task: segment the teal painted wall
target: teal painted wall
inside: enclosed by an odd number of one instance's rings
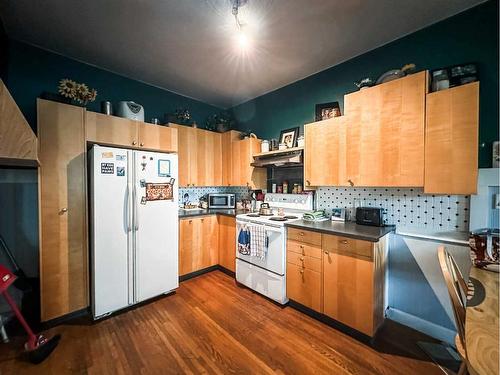
[[[145,119],[148,123],[153,116],[163,120],[165,113],[172,113],[178,108],[189,108],[193,119],[204,128],[205,119],[210,115],[221,111],[217,107],[115,74],[42,49],[13,40],[9,40],[8,50],[9,54],[6,80],[6,84],[13,97],[34,130],[36,126],[36,99],[44,91],[56,93],[59,80],[63,78],[70,78],[87,84],[98,91],[98,96],[95,102],[86,106],[93,111],[100,111],[100,101],[107,100],[113,103],[123,100],[132,100],[144,106],[145,110]]]
[[[375,79],[387,70],[401,67],[407,63],[415,63],[418,70],[431,69],[469,62],[477,62],[479,71],[480,85],[480,144],[479,167],[491,167],[491,143],[499,139],[498,94],[499,73],[498,56],[498,0],[492,0],[471,9],[338,65],[232,108],[233,112],[238,120],[240,130],[251,130],[263,139],[278,138],[280,130],[302,125],[314,120],[315,104],[334,101],[339,101],[343,112],[343,95],[356,90],[353,83],[367,76]]]

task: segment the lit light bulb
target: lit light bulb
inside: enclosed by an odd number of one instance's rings
[[[237,31],[236,40],[237,45],[240,50],[247,50],[250,48],[251,42],[247,34],[241,30]]]

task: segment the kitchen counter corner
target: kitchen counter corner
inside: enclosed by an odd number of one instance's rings
[[[284,224],[287,227],[295,228],[319,232],[327,234],[337,235],[357,239],[373,242],[377,242],[381,238],[395,230],[395,226],[388,226],[380,227],[360,225],[352,222],[335,222],[330,220],[318,222],[312,222],[302,220]]]
[[[202,216],[217,215],[221,215],[226,216],[235,217],[240,214],[246,213],[247,211],[239,209],[203,209],[191,210],[187,211],[179,208],[178,215],[179,219]]]

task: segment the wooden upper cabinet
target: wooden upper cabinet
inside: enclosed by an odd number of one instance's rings
[[[345,115],[331,119],[305,125],[304,177],[305,187],[314,186],[331,186],[340,185],[346,180],[345,176],[346,168],[346,151],[345,147],[346,131],[346,124]]]
[[[86,137],[87,141],[104,145],[141,148],[162,152],[177,152],[177,130],[173,128],[146,123],[129,119],[92,112],[86,112]]]
[[[86,196],[86,151],[84,121],[84,108],[38,99],[37,101],[39,173],[39,212],[41,307],[41,320],[46,321],[86,308],[88,304],[88,268]]]
[[[177,129],[175,128],[146,123],[142,122],[138,122],[138,130],[139,146],[142,148],[160,151],[163,152],[178,152],[178,138]]]
[[[344,181],[340,181],[339,185],[370,186],[405,186],[409,187],[424,186],[424,135],[425,113],[425,98],[427,90],[427,72],[422,72],[344,96],[345,112],[347,120],[345,146],[347,153]]]
[[[134,120],[87,111],[85,115],[86,117],[86,137],[87,141],[95,143],[114,146],[133,147],[138,147],[139,143],[139,139],[138,122]]]
[[[232,130],[227,132],[226,132],[221,135],[222,147],[222,186],[232,186],[235,180],[233,177],[233,154],[232,143],[240,140],[240,133],[236,131]],[[238,165],[239,161],[239,152],[236,159],[235,164]],[[235,173],[239,175],[239,172]]]
[[[439,194],[475,194],[477,189],[478,163],[479,94],[479,81],[465,85],[433,93],[427,94],[425,161],[425,177],[424,192]]]
[[[221,134],[205,130],[196,130],[196,156],[197,160],[196,164],[197,168],[196,173],[196,177],[193,182],[197,186],[218,186],[222,185],[222,143]]]
[[[245,138],[247,139],[233,141],[231,147],[232,182],[231,185],[236,186],[247,186],[253,189],[262,189],[266,188],[267,170],[264,168],[259,168],[251,166],[253,159],[253,155],[260,152],[260,148],[261,140],[254,138]]]

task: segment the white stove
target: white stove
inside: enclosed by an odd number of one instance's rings
[[[285,223],[301,220],[304,213],[313,209],[313,194],[266,194],[264,203],[269,203],[273,215],[260,215],[259,212],[236,215],[236,278],[238,282],[284,305],[288,300],[286,296],[286,232]],[[238,251],[238,238],[241,230],[251,230],[253,226],[261,226],[265,231],[268,245],[266,255],[263,259],[243,254]]]

